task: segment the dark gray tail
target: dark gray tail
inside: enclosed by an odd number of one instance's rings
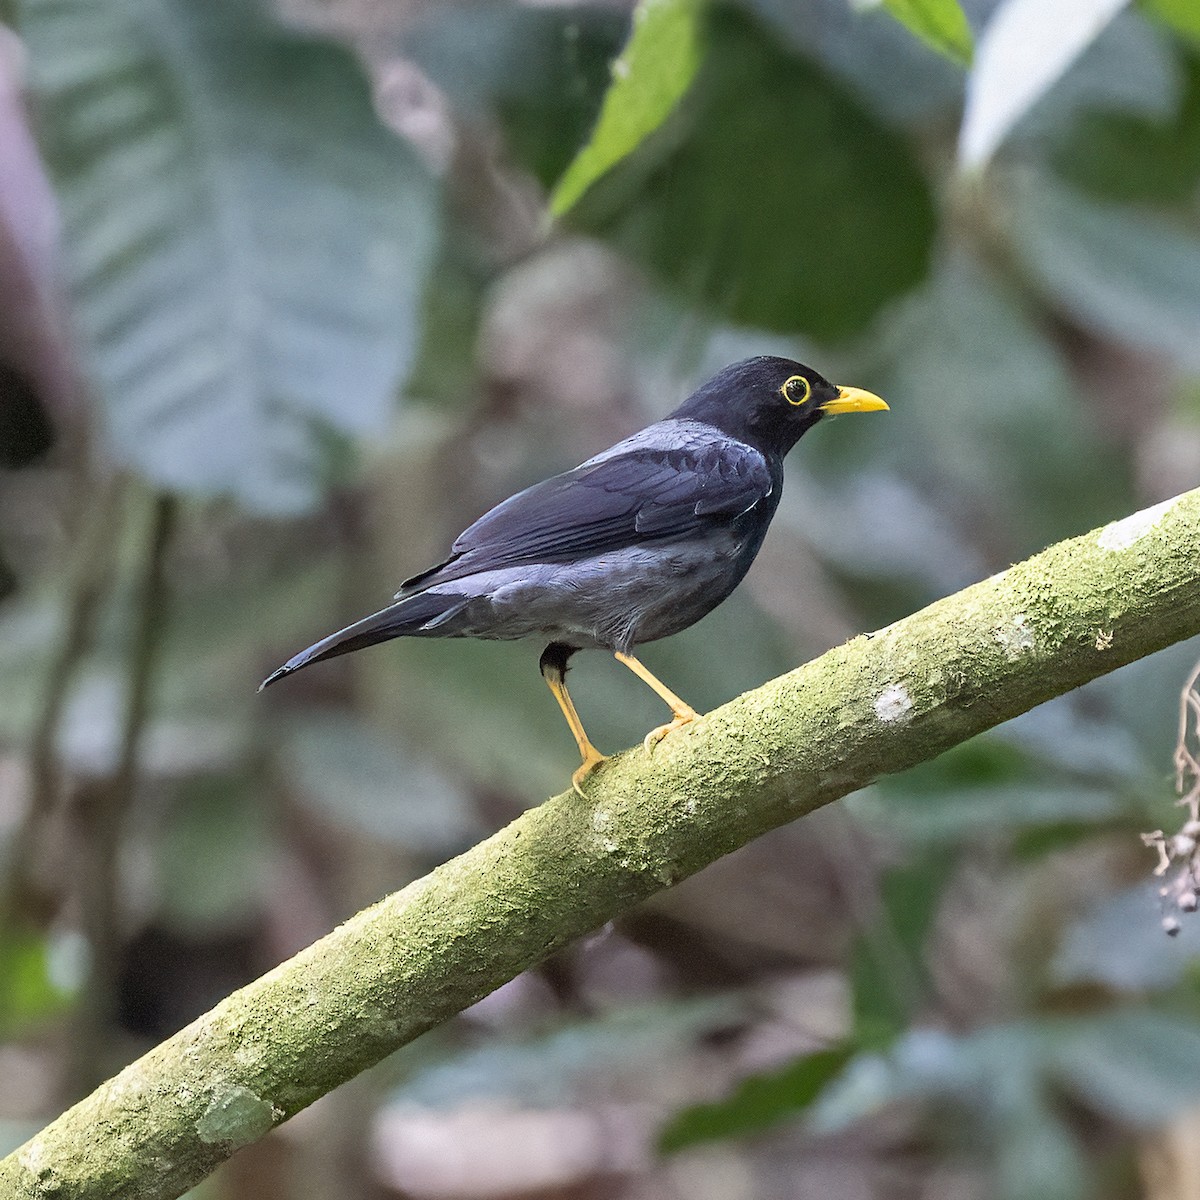
[[[262,682],[260,690],[312,663],[331,658],[400,636],[436,635],[439,628],[464,608],[468,600],[461,596],[420,593],[390,606],[324,638],[291,658]]]

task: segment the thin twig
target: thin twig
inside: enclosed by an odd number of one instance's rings
[[[1192,820],[1200,819],[1196,810],[1200,803],[1200,718],[1200,692],[1196,689],[1200,679],[1200,661],[1198,661],[1181,689],[1178,739],[1174,755],[1174,764],[1176,768],[1176,787],[1180,805],[1189,805],[1192,809]],[[1189,715],[1193,718],[1189,728]]]
[[[48,672],[42,704],[28,744],[30,781],[27,807],[12,842],[11,867],[0,908],[7,921],[42,925],[59,903],[58,894],[51,894],[44,881],[45,865],[43,854],[50,826],[63,793],[58,752],[59,731],[72,683],[94,640],[99,614],[112,585],[114,554],[120,531],[127,484],[125,477],[111,476],[96,485],[79,537],[77,558],[70,586],[64,625]]]
[[[81,787],[76,808],[86,860],[81,899],[83,925],[90,952],[88,983],[76,1014],[71,1064],[68,1074],[73,1091],[84,1092],[103,1077],[105,1037],[114,1015],[120,942],[120,885],[118,859],[125,819],[136,793],[145,730],[150,712],[152,690],[165,627],[168,592],[165,564],[178,516],[178,499],[163,493],[155,498],[145,549],[136,607],[136,626],[129,654],[128,686],[117,765],[112,775]]]
[[[1188,818],[1176,834],[1169,836],[1162,829],[1140,835],[1143,843],[1158,854],[1158,862],[1153,872],[1156,877],[1168,877],[1158,889],[1163,913],[1161,923],[1165,932],[1173,936],[1180,932],[1179,913],[1195,913],[1200,906],[1200,686],[1200,660],[1185,681],[1180,694],[1178,737],[1173,759],[1176,771],[1177,805],[1188,809]]]

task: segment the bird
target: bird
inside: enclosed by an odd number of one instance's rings
[[[699,714],[647,669],[633,653],[637,646],[678,633],[703,617],[735,591],[759,551],[782,494],[784,457],[808,430],[830,415],[888,410],[882,398],[863,389],[834,385],[812,368],[781,356],[756,356],[726,366],[665,417],[572,468],[516,493],[484,514],[456,538],[445,560],[405,580],[390,605],[333,633],[296,654],[263,681],[260,691],[306,666],[398,637],[462,637],[508,640],[537,636],[547,642],[538,666],[573,735],[583,762],[571,777],[576,792],[604,757],[587,736],[565,682],[570,658],[581,649],[606,650],[644,682],[671,708],[672,719],[645,736],[647,750]]]

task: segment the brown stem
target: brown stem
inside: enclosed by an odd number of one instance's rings
[[[68,1080],[73,1093],[83,1093],[104,1077],[104,1050],[115,1010],[120,938],[119,852],[124,823],[137,787],[143,740],[149,714],[153,683],[166,623],[168,589],[164,564],[178,517],[178,499],[161,493],[155,498],[136,603],[136,624],[128,663],[128,686],[117,765],[112,775],[83,784],[77,797],[76,813],[80,829],[80,845],[86,850],[81,890],[82,922],[91,957],[87,985],[77,1010]]]
[[[121,477],[109,477],[97,485],[90,499],[89,514],[80,531],[78,555],[71,582],[64,627],[48,673],[42,705],[29,742],[29,803],[13,838],[10,875],[0,904],[8,922],[43,925],[59,904],[58,890],[47,885],[43,853],[62,793],[57,748],[60,727],[73,680],[94,641],[98,617],[112,584],[114,552],[120,528],[127,481]]]

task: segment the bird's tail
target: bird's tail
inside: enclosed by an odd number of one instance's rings
[[[468,597],[425,592],[409,597],[324,638],[294,656],[265,679],[260,686],[260,691],[284,677],[310,664],[334,657],[400,636],[427,635],[436,634],[439,628],[460,612],[468,602]]]

